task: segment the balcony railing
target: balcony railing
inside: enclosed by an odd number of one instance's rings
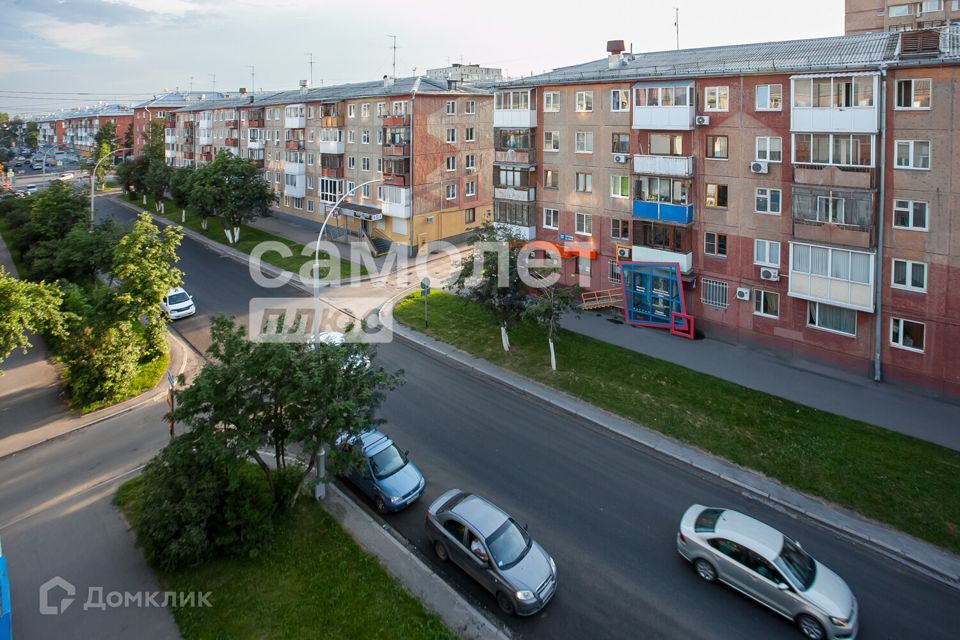
[[[502,128],[507,127],[528,128],[537,126],[537,114],[536,110],[530,109],[494,109],[494,127]]]
[[[692,252],[683,253],[652,247],[633,245],[632,250],[632,260],[636,262],[673,263],[678,263],[681,273],[690,273],[693,268],[693,256]]]
[[[249,128],[260,128],[264,126],[264,122],[262,118],[251,118],[247,120]]]
[[[383,149],[383,155],[390,156],[399,156],[404,157],[410,155],[410,146],[407,144],[384,144]]]
[[[655,201],[633,200],[633,218],[638,219],[662,222],[667,222],[682,225],[687,225],[693,223],[693,205],[681,205]]]
[[[239,140],[235,138],[226,138],[225,141],[226,146],[232,147],[236,147],[239,146]]]
[[[400,126],[408,125],[410,122],[409,114],[394,115],[392,114],[384,116],[383,121],[383,125],[387,127]],[[332,126],[341,126],[339,125],[329,125]]]
[[[200,161],[211,162],[212,162],[213,158],[213,154],[209,152],[205,152],[200,154],[199,159]]]
[[[342,166],[340,167],[321,167],[321,176],[329,178],[343,178],[344,170]]]
[[[693,158],[684,156],[635,155],[634,156],[634,173],[638,174],[688,178],[693,176]]]
[[[338,128],[343,126],[343,115],[335,115],[333,116],[325,116],[321,117],[321,127]]]
[[[192,160],[196,157],[195,156],[194,152],[190,151],[185,151],[187,152],[183,152],[183,155],[184,159]]]
[[[384,185],[395,186],[410,186],[410,177],[406,174],[389,174],[384,173]]]
[[[299,140],[293,139],[295,140],[287,140],[284,147],[288,150],[304,150],[304,140]]]
[[[239,123],[238,124],[238,120],[226,120],[228,121],[224,121],[224,127],[229,128],[237,128]]]
[[[254,165],[255,167],[262,168],[264,167],[264,159],[249,159],[250,163]]]
[[[632,128],[644,130],[693,130],[696,112],[695,106],[634,106]]]
[[[339,155],[344,153],[344,143],[341,141],[320,141],[318,144],[318,149],[321,154],[330,154]]]
[[[876,169],[866,167],[846,167],[803,164],[794,164],[794,183],[818,186],[868,189],[875,188]]]
[[[525,149],[496,149],[494,161],[503,163],[526,164],[534,164],[536,161],[536,151],[532,147]]]
[[[533,187],[495,187],[494,197],[500,199],[527,202],[533,202],[536,198],[536,189]]]

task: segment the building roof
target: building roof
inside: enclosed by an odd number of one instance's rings
[[[628,81],[648,78],[714,76],[741,74],[784,73],[809,71],[869,68],[888,65],[946,62],[960,62],[960,38],[957,30],[943,29],[940,54],[913,61],[902,60],[899,56],[900,33],[885,32],[777,42],[757,43],[642,53],[626,53],[612,66],[608,58],[556,69],[546,73],[499,83],[497,87],[528,86],[603,81]]]
[[[193,91],[191,92],[175,91],[162,93],[155,96],[151,99],[136,105],[135,108],[162,108],[180,107],[196,101],[221,99],[225,97],[224,93],[216,92],[209,92]]]

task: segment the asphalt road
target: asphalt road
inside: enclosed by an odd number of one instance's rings
[[[791,624],[728,589],[702,583],[674,551],[674,536],[681,512],[692,502],[741,509],[800,540],[808,551],[845,578],[861,601],[861,638],[954,638],[960,625],[960,593],[911,571],[822,527],[780,512],[724,483],[667,460],[591,424],[547,407],[513,390],[477,377],[444,360],[434,359],[401,341],[381,346],[377,362],[389,369],[405,369],[405,385],[389,395],[381,413],[388,423],[382,428],[407,449],[428,478],[425,498],[405,512],[385,519],[420,549],[422,545],[423,512],[430,500],[454,486],[486,495],[530,528],[531,533],[557,559],[560,589],[546,610],[531,618],[504,621],[521,638],[799,638]],[[199,350],[206,347],[205,325],[213,312],[243,314],[250,298],[264,295],[241,265],[185,239],[180,251],[187,289],[197,298],[199,314],[175,325]],[[492,599],[452,565],[438,566],[429,549],[421,549],[425,558],[471,598],[500,618]],[[129,220],[131,213],[103,199],[97,203],[101,212]],[[267,295],[298,295],[279,288]]]

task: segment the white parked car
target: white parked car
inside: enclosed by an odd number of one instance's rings
[[[307,341],[308,349],[315,350],[318,343],[329,345],[337,348],[345,343],[345,333],[334,331],[328,331],[322,332],[308,336]],[[353,358],[352,362],[355,366],[368,368],[372,365],[370,358],[364,355],[356,354]]]
[[[74,174],[70,172],[68,172],[59,176],[59,180],[65,181],[74,179]]]
[[[38,186],[35,184],[29,184],[31,185],[26,185],[24,189],[24,192],[29,195],[30,194],[36,193],[38,190]]]
[[[195,314],[196,310],[192,297],[181,287],[177,287],[169,290],[163,301],[160,304],[162,309],[167,316],[172,320],[183,318]]]

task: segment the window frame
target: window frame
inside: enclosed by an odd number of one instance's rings
[[[929,271],[929,264],[925,262],[917,261],[901,258],[891,258],[890,288],[918,293],[927,293],[928,289]],[[913,280],[914,268],[917,266],[922,267],[923,277],[923,287],[917,287],[912,284]],[[897,283],[895,279],[896,267],[897,263],[903,263],[905,268],[905,280],[903,284]]]
[[[930,209],[929,202],[925,201],[894,198],[892,212],[893,210],[892,228],[896,229],[914,231],[929,232],[929,225]],[[913,224],[916,212],[914,207],[919,204],[925,205],[923,215],[925,224],[921,227]],[[909,218],[910,225],[905,226],[897,224],[897,218],[898,212],[906,212]],[[908,207],[899,207],[900,203],[906,203]]]
[[[729,187],[727,184],[715,183],[705,183],[705,191],[704,208],[712,208],[725,209],[729,208]],[[720,202],[721,190],[721,186],[725,201],[721,204]],[[709,194],[712,186],[715,190],[715,195],[711,197]],[[714,203],[710,204],[711,199]]]
[[[560,132],[555,130],[544,130],[543,135],[544,142],[543,147],[545,153],[560,153]],[[548,134],[550,137],[550,145],[548,148],[547,138]]]
[[[558,209],[543,207],[542,210],[542,219],[543,223],[542,225],[544,229],[557,230],[559,229],[560,218]],[[555,224],[548,224],[548,212],[552,212],[550,216]]]
[[[594,99],[593,90],[577,90],[575,96],[575,112],[580,113],[589,113],[594,111]]]
[[[780,303],[780,294],[776,292],[759,289],[753,289],[753,315],[771,319],[779,319]],[[765,312],[764,307],[767,307],[766,300],[767,295],[776,298],[776,314]]]
[[[585,172],[579,171],[575,173],[575,193],[592,194],[592,172]],[[581,183],[584,188],[585,189],[581,190]]]
[[[708,306],[721,309],[725,309],[729,308],[729,283],[725,281],[706,278],[701,277],[701,303]],[[713,293],[720,293],[721,291],[723,295],[723,301],[721,302],[714,298],[708,298],[708,294]]]
[[[456,100],[446,100],[446,115],[457,115],[457,104]]]
[[[592,154],[594,151],[593,131],[575,131],[575,154]],[[581,138],[583,142],[583,148],[581,148]]]
[[[703,238],[703,250],[704,256],[708,256],[714,258],[728,258],[728,235],[717,231],[705,231]],[[713,251],[709,250],[710,241],[708,236],[713,236]]]
[[[778,216],[782,215],[782,189],[766,187],[755,187],[754,212],[763,215],[774,215]],[[761,197],[760,191],[764,191],[767,193],[763,197],[767,200],[767,211],[758,209],[757,205]],[[777,210],[773,211],[771,208],[773,201],[772,195],[775,191],[778,195],[777,200]]]
[[[753,264],[759,266],[774,268],[779,269],[781,260],[781,250],[782,246],[780,242],[758,238],[754,238],[754,251]],[[775,263],[769,261],[772,245],[776,245],[776,252],[777,260]],[[758,257],[758,248],[763,242],[764,250],[764,255],[765,259],[761,261]]]
[[[827,303],[815,301],[808,301],[807,314],[807,320],[806,327],[813,329],[823,331],[851,338],[856,338],[858,327],[858,311]],[[820,305],[837,308],[854,314],[854,320],[853,333],[851,333],[810,322],[810,314],[811,305],[815,305],[817,310],[815,317],[817,323],[820,321]]]
[[[918,139],[912,139],[908,140],[894,140],[894,169],[910,170],[917,171],[931,171],[933,166],[932,155],[932,140]],[[918,143],[926,143],[928,146],[928,156],[927,154],[928,167],[916,166],[915,162],[919,156],[916,152],[916,147]],[[899,147],[904,144],[909,145],[909,151],[908,155],[909,165],[903,165],[899,164]]]
[[[546,113],[560,113],[560,91],[546,91],[544,94],[543,111]],[[548,101],[550,105],[548,108]]]
[[[589,237],[592,236],[592,214],[580,212],[575,212],[575,224],[574,231],[575,235],[580,235]],[[581,226],[581,219],[585,223]],[[585,230],[580,230],[582,228]]]
[[[630,106],[630,91],[627,89],[610,89],[610,111],[613,113],[620,113],[629,112]],[[617,102],[619,102],[620,108],[613,108]],[[619,94],[619,98],[615,97]]]
[[[778,164],[782,163],[783,157],[783,144],[782,137],[778,136],[755,136],[755,161],[760,162],[764,162]],[[773,141],[776,141],[779,147],[775,152],[779,155],[777,160],[772,159],[771,154],[774,152],[772,148]],[[766,146],[766,158],[761,158],[761,142],[765,142]]]
[[[612,175],[610,177],[610,196],[619,199],[630,199],[630,176]],[[624,184],[626,187],[626,194],[623,193]]]
[[[926,323],[924,322],[895,317],[891,317],[890,324],[889,343],[891,347],[913,352],[916,353],[925,353],[926,341]],[[922,326],[923,344],[920,348],[903,344],[904,333],[903,329],[904,323],[908,323]],[[894,333],[895,329],[899,324],[899,341],[894,341]]]
[[[704,158],[714,160],[729,160],[729,136],[725,135],[716,135],[712,134],[705,137],[705,149]],[[723,155],[717,155],[717,144],[722,148]]]
[[[445,198],[447,201],[456,200],[457,198],[457,187],[456,183],[446,185],[445,193]]]
[[[704,112],[729,112],[730,92],[730,87],[725,85],[705,87],[704,94]],[[711,93],[713,91],[715,106],[710,107]],[[726,102],[725,107],[720,106],[722,101]]]
[[[932,78],[906,78],[897,80],[895,88],[895,92],[894,111],[931,111],[933,98],[932,89]],[[916,82],[925,82],[929,84],[927,89],[929,98],[929,102],[927,106],[912,106],[916,95]],[[911,106],[901,106],[901,85],[909,83],[910,89],[910,100]]]
[[[755,84],[755,111],[760,112],[782,112],[783,108],[783,85],[780,83]],[[773,100],[772,87],[777,87],[779,94],[779,105],[776,107],[769,106]],[[760,92],[761,88],[766,88],[767,92],[767,106],[763,107],[760,106]]]

